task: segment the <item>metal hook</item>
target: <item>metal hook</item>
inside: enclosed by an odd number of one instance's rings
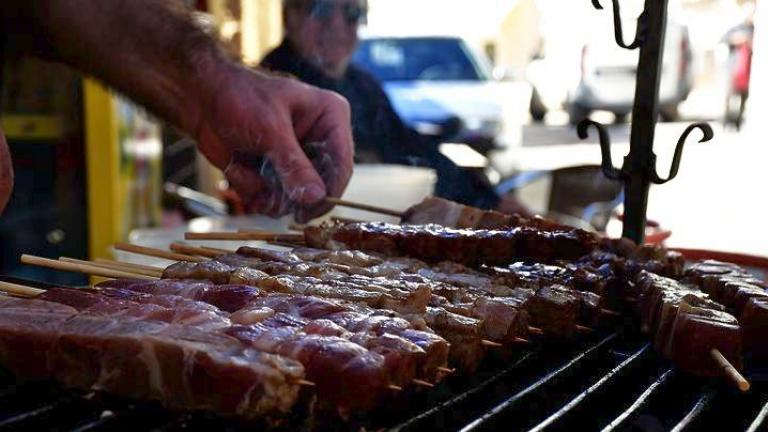
[[[601,150],[602,159],[601,166],[603,174],[609,179],[614,180],[620,180],[622,177],[622,171],[614,167],[612,160],[610,137],[604,125],[589,119],[585,119],[580,122],[577,127],[577,132],[580,139],[584,139],[588,138],[588,128],[592,126],[597,129],[599,136],[599,142]]]
[[[673,179],[677,176],[685,142],[692,131],[698,129],[702,131],[703,136],[699,141],[700,143],[709,141],[713,138],[714,134],[711,126],[707,123],[700,122],[689,125],[680,137],[676,146],[668,179],[661,179],[654,167],[651,176],[651,182],[658,184],[663,184]]]
[[[646,10],[644,10],[639,17],[634,40],[631,44],[626,44],[624,41],[623,27],[621,21],[620,7],[619,0],[612,0],[614,27],[614,35],[616,43],[623,48],[631,50],[640,47],[644,42],[648,27]],[[592,5],[599,10],[604,10],[599,0],[592,0]]]

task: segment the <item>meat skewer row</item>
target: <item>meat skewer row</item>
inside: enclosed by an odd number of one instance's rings
[[[433,292],[430,304],[461,315],[483,319],[485,328],[483,334],[490,339],[502,341],[526,336],[515,322],[519,309],[526,309],[527,301],[509,301],[487,296],[515,297],[519,300],[530,300],[529,290],[518,292],[507,287],[491,288],[474,286],[466,281],[488,283],[489,277],[482,275],[456,275],[458,279],[467,276],[464,280],[452,283],[464,285],[458,287],[428,280],[436,272],[426,268],[426,264],[411,262],[417,260],[407,259],[403,262],[385,261],[358,251],[326,251],[303,249],[299,251],[302,256],[319,262],[304,262],[298,255],[248,247],[238,249],[238,254],[219,255],[216,260],[235,266],[245,266],[267,272],[272,275],[291,273],[317,277],[330,283],[342,281],[363,282],[365,278],[373,276],[367,283],[406,287],[416,282],[429,284]],[[544,333],[560,336],[571,336],[577,331],[588,331],[576,322],[577,318],[585,319],[592,326],[603,309],[599,307],[601,298],[593,294],[573,291],[561,286],[557,291],[562,294],[570,293],[580,312],[575,316],[569,331],[565,332],[562,325],[553,327],[545,320],[539,320],[544,328]],[[540,309],[546,307],[545,299],[552,303],[553,290],[541,290],[536,299]],[[191,277],[188,272],[176,273],[172,271],[167,276],[176,278]],[[402,266],[421,272],[419,274],[405,273]],[[546,284],[540,282],[534,286],[533,294]],[[352,267],[346,263],[367,265],[370,267]],[[263,262],[253,257],[275,260],[271,262]],[[388,280],[384,281],[376,275],[386,276]],[[388,262],[395,266],[383,269]],[[376,266],[379,270],[367,271]],[[540,333],[541,329],[535,329],[536,333]]]
[[[241,264],[247,265],[252,262],[239,256],[252,257],[294,265],[322,264],[321,271],[337,270],[342,273],[377,278],[401,279],[407,281],[430,281],[433,293],[453,302],[466,302],[474,300],[479,296],[510,297],[515,295],[516,288],[537,289],[553,285],[561,285],[581,291],[588,291],[601,296],[604,294],[603,284],[600,277],[585,270],[537,264],[516,263],[505,268],[493,268],[488,271],[495,274],[490,276],[455,263],[445,262],[430,266],[418,260],[403,258],[382,259],[359,251],[342,250],[336,251],[302,248],[284,252],[245,246],[238,249],[237,254],[216,255],[215,259],[234,265]],[[615,316],[615,312],[601,308],[600,313]]]
[[[228,314],[209,304],[174,295],[155,295],[118,288],[104,287],[97,290],[54,289],[40,293],[37,299],[68,305],[89,316],[107,316],[133,321],[157,321],[181,325],[216,334],[231,336],[247,346],[263,352],[281,355],[302,362],[322,404],[332,407],[344,416],[351,412],[365,411],[377,406],[391,394],[391,390],[402,389],[397,385],[388,384],[394,381],[404,385],[410,385],[415,374],[415,358],[407,359],[382,349],[383,345],[371,349],[334,335],[306,333],[305,328],[317,328],[319,324],[308,320],[299,320],[264,307],[258,311],[259,319],[255,321],[256,312]],[[411,345],[414,355],[425,354],[417,346]],[[115,283],[128,286],[131,282],[123,280]],[[392,343],[386,336],[381,339]],[[418,383],[430,384],[418,379]],[[146,290],[146,282],[141,282]]]
[[[545,289],[555,285],[542,283],[531,285],[531,289],[520,290],[507,287],[489,288],[485,286],[476,287],[470,284],[462,287],[451,286],[440,282],[431,281],[420,274],[398,273],[387,269],[388,279],[397,279],[402,286],[407,286],[412,280],[421,281],[426,280],[433,292],[430,304],[461,315],[483,319],[486,329],[483,334],[490,339],[503,341],[510,337],[520,337],[525,335],[525,330],[515,324],[515,316],[520,309],[531,315],[531,307],[541,311],[560,307],[563,299],[554,299],[555,292],[572,297],[573,308],[578,310],[569,326],[566,315],[554,313],[549,316],[560,316],[560,321],[568,327],[561,325],[552,325],[553,321],[534,316],[530,317],[533,323],[541,328],[533,328],[536,333],[542,333],[562,337],[571,337],[577,332],[590,331],[577,323],[581,321],[594,326],[603,310],[600,306],[601,297],[591,293],[580,292],[561,286],[557,290]],[[271,274],[286,272],[300,268],[314,265],[318,273],[329,272],[331,280],[361,279],[360,273],[366,274],[365,268],[356,268],[321,260],[319,254],[307,254],[309,258],[320,259],[320,263],[302,261],[298,256],[282,255],[278,252],[246,247],[238,249],[238,253],[219,256],[217,260],[234,265],[242,265],[259,269]],[[248,257],[258,257],[283,259],[285,263],[281,270],[273,270],[280,265],[260,262]],[[323,275],[315,273],[318,278],[325,279]],[[333,274],[337,268],[342,274]],[[529,304],[532,297],[536,300]]]
[[[389,390],[410,384],[415,377],[416,358],[424,355],[423,350],[410,343],[410,359],[386,349],[387,338],[382,338],[384,344],[368,347],[334,335],[312,334],[304,330],[319,326],[311,320],[298,320],[288,315],[263,307],[256,311],[229,314],[207,303],[172,295],[155,295],[118,288],[105,287],[90,292],[73,292],[65,289],[45,292],[41,298],[71,305],[84,304],[94,300],[103,303],[105,296],[118,303],[161,304],[171,308],[160,312],[186,315],[185,310],[202,311],[204,317],[213,309],[219,318],[219,332],[233,337],[245,344],[262,351],[286,356],[302,363],[310,380],[316,384],[317,394],[320,400],[336,408],[342,413],[370,410],[391,394]],[[194,319],[187,318],[184,323],[196,325]],[[147,291],[146,282],[142,284]]]
[[[405,355],[411,353],[413,344],[426,354],[419,359],[419,376],[434,380],[439,368],[444,367],[448,354],[448,343],[424,326],[415,326],[390,311],[381,311],[359,304],[310,296],[281,293],[271,293],[254,286],[242,285],[216,285],[209,281],[179,280],[164,279],[147,283],[136,281],[119,282],[107,281],[97,286],[104,287],[118,286],[130,290],[155,294],[170,293],[210,303],[245,319],[260,319],[263,307],[291,315],[296,319],[313,321],[305,325],[305,332],[346,337],[358,342],[365,341],[364,346],[369,346],[380,337],[384,337],[385,341],[378,341]],[[364,333],[372,333],[374,340],[366,339]]]
[[[571,231],[577,229],[572,227],[539,217],[526,218],[516,214],[507,214],[491,210],[484,210],[437,197],[427,197],[421,202],[414,205],[403,212],[385,208],[333,198],[325,199],[333,204],[401,218],[401,223],[413,225],[436,224],[447,227],[458,228],[483,229],[504,229],[516,227],[528,227],[551,231]]]
[[[424,307],[430,300],[425,281],[404,281],[395,283],[380,278],[373,280],[361,277],[349,277],[343,274],[328,273],[328,269],[322,266],[293,266],[287,267],[281,263],[266,263],[243,257],[234,256],[235,264],[266,271],[273,276],[298,275],[311,277],[320,276],[324,279],[322,285],[315,279],[294,279],[292,287],[280,286],[277,290],[323,295],[321,296],[363,302],[373,307],[393,309],[411,315],[418,312],[426,318],[429,325],[442,328],[444,332],[467,331],[472,326],[487,324],[478,332],[474,330],[473,334],[490,335],[496,338],[506,337],[506,342],[511,343],[524,342],[521,337],[527,334],[525,326],[525,315],[516,318],[519,313],[517,309],[511,311],[506,322],[499,319],[480,321],[455,317],[453,313],[440,310],[439,305],[432,301],[433,307],[427,311]],[[234,269],[215,264],[193,265],[182,264],[168,268],[164,277],[182,279],[188,278],[199,279],[209,279],[219,283],[229,282]],[[248,280],[241,277],[235,282],[261,285],[264,275],[259,273],[251,273]],[[380,300],[390,298],[393,293],[398,297],[405,298],[404,303],[393,306],[391,301],[387,303]],[[478,346],[493,344],[479,340]],[[496,326],[505,325],[500,329],[488,328],[492,324]],[[472,314],[462,309],[469,318],[474,318]],[[287,279],[283,278],[282,283],[289,283]],[[400,287],[408,288],[405,292]]]
[[[673,355],[671,341],[674,337],[680,345],[691,341],[683,337],[695,334],[692,330],[686,330],[686,326],[694,328],[699,327],[709,328],[715,326],[718,321],[722,326],[732,324],[727,314],[721,313],[722,307],[715,303],[688,293],[679,294],[669,290],[662,290],[664,297],[663,301],[654,303],[644,304],[647,309],[644,315],[644,330],[654,335],[654,345],[661,352],[672,359],[684,369],[697,374],[714,373],[720,374],[720,370],[712,371],[712,366],[724,367],[724,359],[734,355],[724,354],[719,348],[710,348],[709,356],[706,352],[690,357],[682,357],[683,354]],[[757,292],[761,293],[760,298],[766,297],[763,290],[753,287],[749,289],[742,286],[739,292],[746,293],[744,298],[748,300],[758,296]],[[709,365],[709,373],[705,369],[697,368],[695,361],[691,362],[690,358],[699,359],[703,357],[713,359],[715,365]],[[750,302],[750,311],[761,311],[764,305],[768,305],[768,301],[764,300]],[[681,306],[683,311],[680,320],[676,320],[676,315],[669,316],[670,307],[676,313]],[[664,316],[658,324],[654,324],[649,313]],[[735,377],[739,385],[743,390],[748,384],[739,376]],[[568,312],[561,311],[554,315],[558,317]],[[740,361],[735,361],[736,368],[740,368]],[[653,298],[654,296],[646,293],[644,297]],[[681,350],[680,353],[691,352],[691,350]],[[542,316],[543,312],[532,314]],[[699,340],[697,347],[703,346]],[[262,254],[270,252],[261,251]]]
[[[272,276],[259,270],[247,267],[234,268],[219,262],[213,261],[206,263],[178,263],[168,267],[163,276],[181,279],[194,279],[211,280],[223,283],[233,283],[251,285],[270,292],[281,293],[307,294],[335,300],[353,300],[359,302],[366,299],[370,293],[378,297],[381,293],[362,291],[362,295],[355,287],[341,283],[328,283],[319,279],[279,274]],[[501,344],[483,340],[485,334],[482,320],[453,313],[442,308],[429,306],[421,313],[411,313],[403,316],[411,322],[417,323],[422,322],[453,344],[460,342],[466,347],[461,351],[452,348],[451,353],[452,363],[457,364],[462,369],[473,370],[478,366],[484,355],[484,347],[501,347]],[[384,310],[388,309],[377,302],[364,302],[370,308]],[[522,332],[527,329],[525,316],[521,316],[518,322]],[[528,341],[507,340],[515,345]]]
[[[344,319],[340,324],[350,331],[357,331],[361,322],[365,324],[370,315],[375,315],[376,328],[396,329],[403,338],[410,340],[428,352],[422,370],[424,377],[434,377],[438,369],[443,368],[448,351],[446,341],[436,335],[419,330],[427,330],[424,323],[425,319],[432,325],[439,326],[439,333],[452,343],[461,344],[461,349],[455,348],[450,351],[451,362],[469,372],[475,369],[483,359],[486,347],[502,347],[497,343],[483,340],[479,332],[481,321],[434,308],[430,308],[424,315],[410,317],[407,321],[391,311],[377,310],[357,304],[347,304],[347,306],[356,308],[355,312],[362,310],[363,314],[357,314],[352,321]],[[239,283],[247,282],[260,284],[269,291],[284,292],[293,288],[285,277],[282,281],[253,270],[241,269],[233,277],[232,282]],[[71,264],[26,256],[22,256],[22,262],[46,266],[63,270],[76,271],[78,267],[66,267]],[[214,283],[204,279],[197,282],[202,285],[210,285]],[[331,294],[333,290],[323,289],[319,291],[327,296]],[[169,294],[186,295],[196,295],[194,289],[192,294],[172,292]],[[226,310],[230,310],[227,305],[213,303]],[[243,295],[248,295],[247,291],[255,288],[246,286]],[[412,327],[410,320],[418,325],[412,330],[407,330]],[[394,326],[384,326],[388,322],[394,322]],[[346,294],[343,293],[337,297],[346,298]],[[294,309],[289,308],[284,312],[292,312]],[[220,282],[225,283],[222,278],[218,277]],[[198,276],[206,274],[198,272]]]
[[[500,299],[487,298],[488,292],[464,293],[459,301],[449,302],[446,298],[433,294],[430,303],[432,307],[425,316],[429,325],[439,330],[455,330],[457,324],[466,328],[466,322],[450,315],[457,314],[467,317],[480,319],[480,334],[484,337],[504,343],[514,343],[526,336],[527,309],[536,309],[542,317],[549,309],[548,320],[538,320],[545,334],[558,337],[573,337],[576,332],[590,331],[577,323],[579,319],[585,319],[593,325],[599,317],[600,297],[589,293],[580,293],[560,287],[556,289],[543,289],[519,292],[511,291],[503,295],[516,298]],[[428,283],[434,291],[444,292],[440,284],[428,281],[417,275],[399,274],[400,280],[367,279],[358,274],[366,272],[364,268],[354,268],[341,264],[324,262],[320,265],[295,259],[289,260],[275,252],[245,247],[241,249],[241,253],[283,260],[278,262],[264,262],[239,254],[218,255],[218,260],[231,265],[253,268],[275,276],[290,274],[320,278],[324,283],[339,287],[350,286],[377,291],[384,289],[397,291],[399,288]],[[196,278],[209,279],[223,283],[230,279],[230,270],[215,264],[190,265],[182,264],[167,268],[165,276],[171,278]],[[181,247],[189,252],[198,253],[200,248]],[[367,263],[378,263],[382,260],[370,258]],[[365,258],[365,253],[357,253],[357,259]],[[387,271],[390,277],[395,276],[395,272]],[[246,281],[258,285],[259,281]]]
[[[192,327],[157,321],[145,321],[85,313],[67,305],[42,300],[0,297],[0,362],[22,379],[53,379],[67,387],[88,391],[95,389],[126,397],[158,400],[170,409],[209,410],[227,416],[235,416],[247,419],[260,418],[277,420],[288,415],[296,406],[304,370],[300,363],[282,356],[265,353],[245,346],[228,336],[210,333]]]
[[[640,294],[638,308],[643,331],[651,336],[655,348],[684,371],[701,376],[719,376],[724,368],[741,390],[746,391],[750,384],[737,372],[742,369],[742,349],[751,349],[742,345],[742,334],[739,322],[734,316],[724,311],[724,307],[710,299],[708,295],[693,287],[682,284],[674,280],[642,270],[635,281]]]
[[[573,337],[577,331],[587,331],[585,327],[578,325],[577,319],[586,320],[591,324],[595,323],[602,309],[599,305],[601,298],[593,294],[573,291],[560,287],[556,289],[540,289],[517,292],[509,290],[502,295],[515,298],[506,300],[486,298],[489,293],[483,290],[471,294],[464,292],[460,301],[452,297],[452,302],[433,293],[429,305],[468,317],[481,319],[481,334],[488,339],[509,343],[522,339],[526,334],[524,325],[527,320],[527,309],[537,310],[539,316],[547,316],[547,319],[539,319],[538,323],[544,328],[544,333],[560,337]],[[361,252],[339,251],[319,251],[325,254],[305,252],[311,258],[324,260],[332,253],[337,259],[333,262],[321,261],[322,265],[311,262],[303,262],[297,257],[254,248],[244,247],[236,254],[218,255],[218,260],[236,266],[244,266],[264,271],[273,276],[289,274],[321,278],[325,283],[337,286],[354,286],[366,289],[382,284],[387,287],[378,287],[397,291],[401,287],[408,287],[415,282],[426,283],[421,276],[386,270],[387,276],[399,276],[399,281],[377,279],[369,280],[357,275],[369,274],[365,268],[347,266],[339,262],[350,262],[349,258],[368,265],[380,264],[384,261]],[[216,264],[206,265],[179,265],[168,269],[165,276],[171,278],[199,278],[217,280],[222,283],[229,280],[229,269],[217,269]],[[429,325],[438,328],[446,327],[445,314],[433,308],[427,316]],[[182,246],[177,248],[189,252],[209,255],[206,251]],[[255,261],[247,256],[254,256],[281,260],[277,262]],[[435,289],[442,285],[430,282],[431,290],[443,293],[444,289]],[[457,323],[455,319],[446,322]],[[260,282],[249,281],[255,285]]]
[[[178,295],[211,303],[225,311],[234,312],[247,307],[254,301],[264,301],[259,297],[268,297],[281,302],[281,312],[293,314],[304,311],[309,315],[297,315],[297,318],[315,319],[326,318],[318,313],[345,313],[349,316],[333,316],[343,328],[353,333],[364,331],[374,331],[377,337],[389,332],[402,339],[403,354],[409,354],[407,340],[427,352],[419,372],[424,379],[434,380],[438,375],[438,371],[445,368],[448,351],[448,345],[445,340],[435,334],[424,324],[423,319],[416,321],[414,325],[390,310],[377,310],[364,305],[350,302],[315,298],[310,296],[282,295],[291,286],[265,281],[267,291],[252,286],[216,287],[212,281],[206,280],[189,281],[185,284],[178,281],[164,280],[162,284],[157,284],[157,280],[148,281],[148,285],[144,286],[129,280],[129,285],[136,286],[153,294],[165,294]],[[36,257],[22,256],[22,262],[67,271],[78,271],[80,266]],[[240,272],[240,276],[234,277],[232,282],[241,283],[245,278],[253,277],[245,272]],[[482,348],[487,345],[498,346],[498,344],[483,341],[478,338],[477,345],[482,354]],[[476,360],[459,363],[475,364]],[[108,287],[115,282],[106,282]]]
[[[548,232],[526,227],[503,230],[462,230],[442,227],[437,225],[403,226],[381,223],[364,223],[360,224],[339,224],[305,228],[303,238],[308,246],[324,249],[354,249],[377,252],[389,256],[406,256],[430,262],[443,261],[452,261],[475,267],[482,265],[502,265],[523,260],[533,260],[539,262],[551,262],[562,259],[576,259],[593,251],[598,246],[595,238],[577,231],[565,232]],[[273,239],[276,234],[266,233],[262,236],[248,233],[186,233],[186,239]]]
[[[571,337],[581,330],[577,320],[582,317],[587,304],[597,311],[596,304],[600,297],[589,293],[573,293],[561,286],[558,290],[550,290],[522,291],[505,299],[466,295],[465,303],[452,303],[439,296],[432,295],[431,307],[425,316],[427,323],[438,331],[445,328],[444,324],[435,319],[438,308],[447,311],[440,314],[455,313],[467,317],[481,319],[480,335],[504,343],[514,342],[527,333],[528,309],[536,309],[541,317],[548,310],[556,310],[548,315],[551,319],[537,321],[544,327],[544,333],[559,337]],[[292,283],[299,283],[299,292],[309,291],[326,296],[342,295],[323,289],[325,284],[343,289],[354,286],[358,283],[375,285],[379,284],[383,289],[391,289],[386,281],[378,279],[371,280],[358,276],[348,276],[332,273],[325,279],[322,274],[312,273],[322,279],[286,276],[297,271],[302,266],[270,262],[266,263],[240,256],[225,255],[219,258],[223,261],[242,265],[257,272],[243,272],[249,275],[237,282],[263,286],[264,275],[260,271],[264,271],[279,279],[281,284]],[[198,278],[224,281],[231,280],[234,269],[216,261],[207,263],[178,263],[167,268],[163,277],[182,279],[187,278]],[[562,313],[564,303],[568,304],[566,310],[574,312],[570,315]],[[322,272],[328,268],[315,265],[315,271]],[[410,283],[406,281],[397,281],[397,285],[405,286]],[[556,318],[560,324],[553,325]],[[570,294],[568,301],[563,297]]]
[[[306,302],[305,308],[310,315],[296,317],[312,319],[322,318],[309,306],[318,305],[320,311],[345,312],[352,314],[343,324],[348,324],[347,330],[351,331],[353,335],[362,331],[377,331],[376,338],[366,341],[365,346],[372,348],[375,343],[388,345],[375,349],[386,351],[398,350],[403,356],[410,357],[414,355],[413,348],[422,349],[426,354],[423,359],[418,359],[420,378],[431,380],[438,378],[438,370],[445,367],[448,354],[448,343],[433,333],[422,323],[415,327],[405,320],[397,317],[395,313],[390,311],[380,311],[357,304],[345,302],[331,302],[311,297],[295,296],[277,296],[277,300],[284,303],[282,312],[291,313],[301,309]],[[161,294],[178,295],[210,303],[228,312],[236,312],[240,309],[252,306],[248,303],[264,300],[259,297],[270,297],[268,293],[256,287],[240,286],[218,288],[209,280],[191,281],[187,284],[171,281],[158,285],[156,280],[148,281],[147,285],[136,284],[136,280],[130,280],[127,285],[136,286],[153,294]],[[22,262],[68,271],[76,271],[82,266],[27,256],[22,256]],[[387,337],[379,340],[386,333],[393,333],[396,338]],[[236,283],[244,281],[241,277],[232,279]],[[301,306],[294,308],[289,300]],[[275,286],[270,286],[271,292],[275,292]],[[107,282],[106,285],[111,287],[114,282]],[[286,289],[277,289],[284,293]],[[477,343],[482,347],[482,340]]]
[[[716,261],[709,260],[695,264],[686,270],[683,281],[696,285],[713,299],[724,305],[737,316],[741,325],[743,346],[749,360],[760,364],[768,362],[768,344],[764,344],[764,337],[768,330],[768,294],[765,290],[766,283],[757,279],[740,267],[735,265]]]

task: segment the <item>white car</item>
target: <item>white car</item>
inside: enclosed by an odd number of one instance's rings
[[[583,46],[581,61],[581,77],[578,85],[569,95],[567,104],[571,123],[576,124],[595,110],[605,110],[614,113],[619,121],[631,113],[634,100],[639,50],[628,50],[618,47],[613,38],[595,37]],[[689,94],[693,82],[691,51],[687,27],[671,21],[667,24],[659,94],[659,105],[661,118],[668,121],[676,120],[678,116],[678,106]]]
[[[445,140],[468,144],[481,153],[520,144],[522,137],[522,125],[526,120],[531,91],[530,85],[524,82],[494,79],[487,60],[460,38],[449,36],[431,37],[409,36],[405,37],[363,37],[355,54],[353,61],[375,76],[382,84],[396,111],[405,122],[422,134],[435,136]],[[457,125],[450,119],[458,119],[461,123],[446,137],[444,124]]]

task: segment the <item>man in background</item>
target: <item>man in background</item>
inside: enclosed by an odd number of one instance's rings
[[[501,200],[484,180],[467,170],[460,168],[439,152],[439,143],[422,136],[406,126],[396,113],[378,81],[360,68],[350,63],[358,42],[358,27],[366,20],[367,0],[283,0],[284,38],[283,42],[263,59],[262,66],[270,70],[286,73],[312,85],[337,92],[346,98],[351,106],[356,162],[365,162],[427,166],[436,170],[438,177],[435,195],[482,208],[498,208]],[[513,211],[526,211],[514,200],[506,200],[506,208]]]

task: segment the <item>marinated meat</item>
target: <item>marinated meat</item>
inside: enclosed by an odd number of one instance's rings
[[[230,337],[201,331],[190,326],[181,326],[154,321],[126,321],[107,316],[79,314],[76,309],[65,305],[39,300],[0,299],[0,362],[21,377],[37,379],[54,379],[66,386],[86,390],[99,390],[118,395],[143,399],[155,399],[174,409],[211,410],[221,414],[246,418],[263,417],[281,417],[290,412],[297,400],[300,380],[304,377],[304,370],[300,363],[277,355],[267,354],[244,346]]]

